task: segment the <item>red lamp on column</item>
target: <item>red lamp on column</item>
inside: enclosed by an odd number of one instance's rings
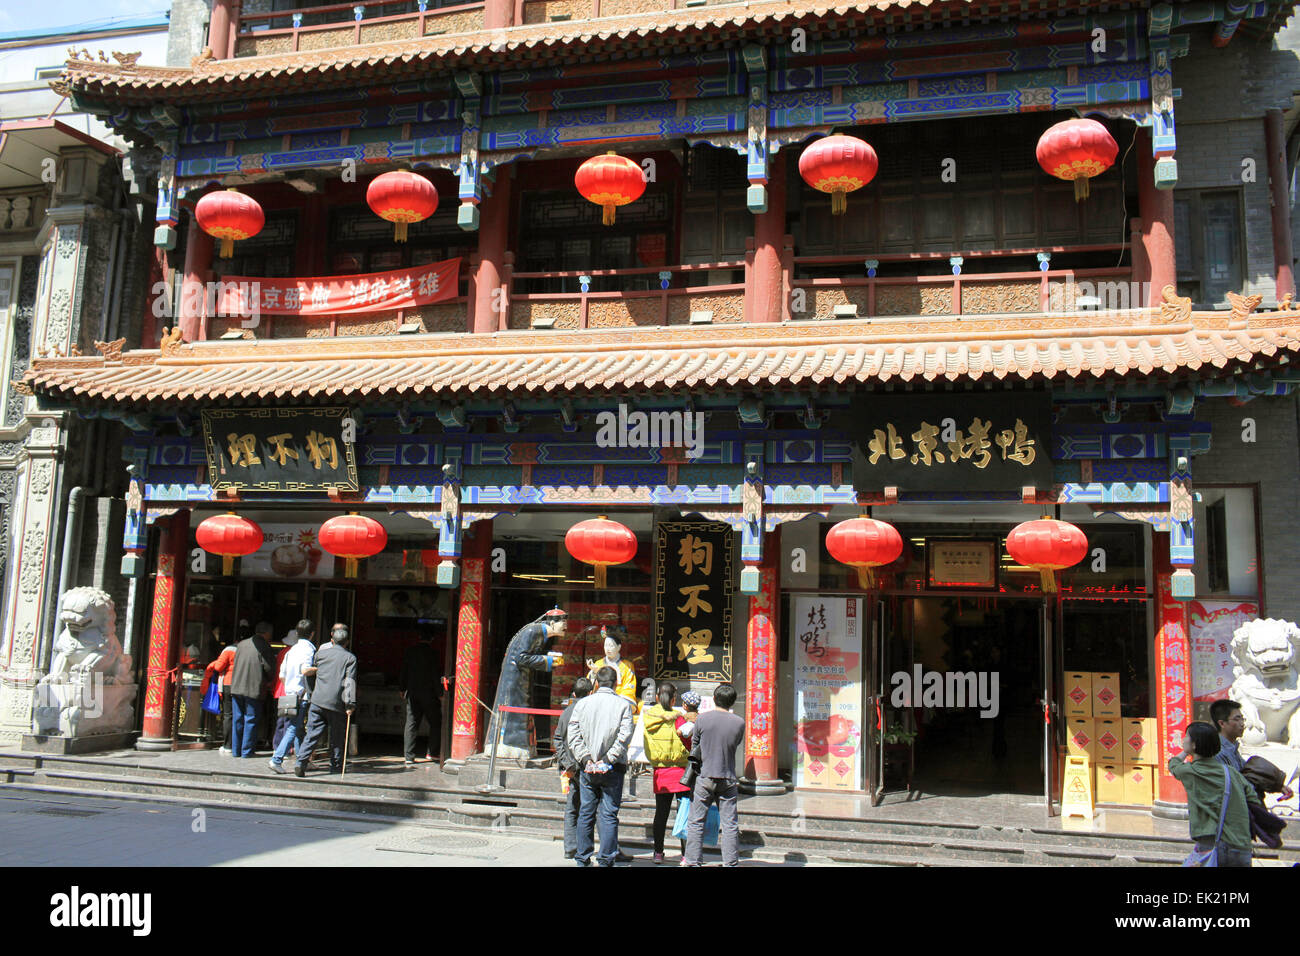
[[[895,527],[888,523],[866,517],[860,517],[839,522],[827,532],[825,543],[828,551],[835,560],[856,568],[860,587],[867,589],[874,587],[874,568],[892,563],[902,554],[903,544],[901,536]]]
[[[438,193],[432,183],[425,177],[409,171],[400,170],[381,174],[368,185],[366,196],[367,204],[379,217],[395,224],[394,241],[407,242],[409,223],[424,221],[435,213],[438,205]]]
[[[640,166],[628,158],[610,152],[602,156],[593,157],[583,162],[575,175],[575,186],[584,198],[603,207],[602,224],[611,225],[615,222],[615,207],[628,204],[640,198],[645,190],[645,177]]]
[[[1073,181],[1076,201],[1081,201],[1089,196],[1089,180],[1103,173],[1114,164],[1118,151],[1117,143],[1104,126],[1096,120],[1080,118],[1068,120],[1055,124],[1042,134],[1036,148],[1036,157],[1041,167],[1049,174],[1067,181]]]
[[[1079,563],[1087,555],[1088,543],[1085,534],[1075,524],[1045,517],[1020,524],[1008,534],[1006,543],[1008,554],[1021,565],[1040,571],[1042,586],[1045,593],[1055,593],[1057,589],[1055,572]]]
[[[358,571],[357,563],[360,559],[368,558],[383,551],[387,543],[387,534],[382,524],[374,519],[354,513],[327,520],[321,527],[318,536],[320,546],[330,554],[345,559],[345,574],[349,577],[354,577]]]
[[[802,151],[799,160],[799,172],[804,181],[814,189],[832,194],[832,215],[843,215],[847,208],[847,193],[862,188],[874,178],[878,169],[878,158],[873,148],[863,140],[845,135],[831,135],[815,141]]]
[[[637,542],[635,534],[621,523],[601,517],[582,521],[570,528],[565,537],[565,545],[570,555],[577,560],[594,566],[595,589],[603,589],[606,585],[606,568],[611,565],[623,564],[633,559],[637,552]]]
[[[233,572],[233,558],[250,555],[259,550],[264,540],[263,532],[257,524],[230,511],[226,514],[210,517],[201,522],[195,531],[196,543],[206,551],[223,557],[223,575],[230,576]]]
[[[200,229],[221,241],[218,255],[222,258],[230,258],[233,254],[233,242],[250,238],[258,234],[265,225],[265,215],[258,201],[232,188],[211,192],[200,198],[195,208],[195,217]]]

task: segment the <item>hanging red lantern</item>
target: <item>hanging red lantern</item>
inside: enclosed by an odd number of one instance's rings
[[[833,526],[827,533],[825,542],[827,550],[836,561],[857,568],[859,584],[864,590],[874,587],[874,568],[893,563],[902,554],[903,544],[901,536],[894,525],[867,517],[860,517],[842,521]]]
[[[1088,543],[1085,534],[1074,524],[1045,517],[1040,519],[1025,522],[1015,527],[1007,536],[1006,545],[1008,553],[1018,564],[1040,571],[1043,592],[1052,593],[1057,591],[1055,572],[1078,564],[1087,555]]]
[[[223,575],[230,576],[233,572],[233,558],[253,554],[261,548],[265,537],[261,529],[256,523],[231,512],[226,514],[210,517],[201,522],[195,532],[196,542],[204,551],[223,556]]]
[[[622,564],[632,560],[637,555],[637,540],[635,534],[622,524],[601,516],[595,519],[584,520],[570,528],[565,537],[565,545],[570,555],[577,560],[594,566],[595,587],[602,590],[606,585],[606,568],[610,565]]]
[[[1117,143],[1104,126],[1095,119],[1069,119],[1054,125],[1041,135],[1036,148],[1037,161],[1047,173],[1063,180],[1073,181],[1076,201],[1081,201],[1089,196],[1089,180],[1103,173],[1114,164],[1118,151]]]
[[[645,177],[640,166],[625,157],[610,152],[602,156],[593,157],[583,162],[575,175],[575,184],[579,192],[588,200],[603,207],[603,224],[608,226],[615,222],[615,207],[628,204],[640,198],[645,190]]]
[[[367,204],[380,218],[395,223],[394,238],[398,243],[408,241],[408,224],[425,220],[434,214],[438,205],[438,193],[432,183],[425,177],[409,171],[400,170],[381,174],[368,185],[366,196]]]
[[[233,242],[250,238],[258,234],[265,225],[265,215],[258,201],[232,188],[207,193],[199,200],[195,208],[195,216],[199,226],[206,233],[221,240],[219,254],[220,258],[230,258],[233,254]]]
[[[321,527],[318,536],[320,546],[330,554],[345,559],[345,574],[349,577],[356,576],[358,559],[368,558],[383,551],[387,543],[387,534],[382,524],[371,517],[352,513],[327,520]]]
[[[804,181],[814,189],[832,194],[832,215],[842,215],[847,209],[847,193],[862,188],[874,178],[878,169],[878,158],[873,148],[864,141],[855,137],[837,134],[822,138],[805,148],[799,158],[799,172]]]

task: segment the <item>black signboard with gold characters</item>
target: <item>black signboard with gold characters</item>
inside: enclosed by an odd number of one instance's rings
[[[731,629],[733,588],[734,532],[727,524],[703,521],[666,521],[656,526],[655,679],[694,680],[729,682],[734,674]]]
[[[847,427],[854,439],[853,478],[857,492],[879,492],[892,485],[903,491],[941,491],[964,492],[1019,491],[1027,486],[1048,489],[1054,481],[1050,454],[1051,422],[1050,396],[1041,392],[964,393],[950,392],[929,394],[855,395]]]
[[[358,481],[354,447],[355,423],[346,407],[302,409],[272,408],[205,410],[202,415],[210,484],[214,490],[234,489],[251,492],[358,491]]]

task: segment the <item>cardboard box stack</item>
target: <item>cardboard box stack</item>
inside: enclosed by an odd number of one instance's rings
[[[1093,792],[1097,803],[1148,806],[1153,804],[1153,784],[1158,760],[1155,717],[1122,718],[1120,712],[1121,694],[1118,674],[1105,672],[1066,671],[1064,705],[1067,724],[1067,755],[1088,757],[1095,771]]]

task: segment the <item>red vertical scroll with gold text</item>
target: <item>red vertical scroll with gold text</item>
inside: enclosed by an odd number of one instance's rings
[[[1185,804],[1187,800],[1185,789],[1167,770],[1168,759],[1181,751],[1181,741],[1186,727],[1192,718],[1192,696],[1188,604],[1173,597],[1168,533],[1157,533],[1153,534],[1153,566],[1157,597],[1157,608],[1155,646],[1155,700],[1157,708],[1159,744],[1155,799],[1165,804]]]
[[[463,760],[477,752],[483,726],[480,698],[484,637],[488,614],[488,560],[492,542],[491,521],[475,523],[462,559],[461,590],[457,631],[457,644],[453,714],[452,760]]]
[[[189,510],[181,510],[162,526],[159,543],[148,651],[147,681],[142,730],[143,739],[159,741],[171,739],[173,709],[175,705],[175,664],[178,654],[181,603],[184,596]]]
[[[779,610],[779,532],[768,533],[760,575],[759,593],[750,598],[749,619],[747,631],[747,691],[746,706],[747,728],[745,750],[745,775],[749,780],[777,780],[777,668],[779,656],[778,620]]]

